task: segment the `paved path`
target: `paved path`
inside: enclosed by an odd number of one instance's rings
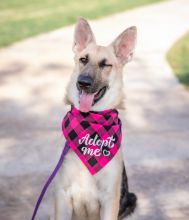
[[[108,43],[128,25],[137,25],[139,34],[138,46],[134,61],[125,68],[125,89],[127,96],[126,126],[127,128],[126,161],[131,190],[137,193],[139,200],[139,207],[134,219],[141,220],[187,220],[189,215],[189,99],[189,95],[177,81],[165,60],[165,53],[175,40],[189,29],[189,0],[173,0],[167,2],[142,8],[108,17],[91,23],[100,43]],[[57,161],[62,145],[62,139],[60,129],[60,121],[65,108],[62,104],[62,99],[65,86],[72,70],[73,65],[71,48],[73,27],[68,27],[18,43],[9,48],[0,50],[0,136],[1,140],[0,153],[0,220],[22,220],[29,219],[37,196],[46,177]],[[48,193],[39,213],[39,219],[45,220],[49,214],[52,201],[52,188]]]

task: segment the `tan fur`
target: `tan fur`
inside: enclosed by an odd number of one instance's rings
[[[106,58],[108,62],[112,64],[113,66],[109,68],[105,69],[101,71],[102,79],[104,81],[109,81],[109,90],[105,95],[97,104],[93,106],[91,110],[98,111],[96,110],[100,111],[104,109],[112,108],[116,108],[117,105],[119,105],[122,99],[123,91],[122,93],[123,87],[122,72],[123,66],[120,64],[118,62],[111,47],[106,47],[98,46],[94,44],[90,44],[87,48],[80,52],[76,54],[75,59],[75,69],[67,89],[68,93],[67,95],[67,99],[77,107],[79,107],[79,98],[78,94],[77,89],[75,86],[78,75],[83,71],[81,64],[79,62],[79,58],[85,56],[83,55],[89,54],[92,61],[91,65],[94,65],[97,70],[98,66],[98,62],[103,59]]]
[[[53,219],[56,220],[117,220],[119,208],[120,193],[122,169],[122,164],[123,160],[122,155],[122,149],[120,149],[116,156],[112,159],[110,163],[94,176],[92,176],[76,155],[75,153],[70,150],[66,157],[65,161],[59,173],[56,184],[55,203],[55,213]],[[68,83],[66,99],[67,103],[74,105],[75,107],[79,108],[79,97],[78,90],[76,86],[77,79],[80,74],[85,71],[89,74],[95,74],[97,85],[100,84],[108,83],[109,88],[103,97],[93,106],[91,110],[100,111],[106,109],[110,109],[118,107],[122,100],[123,81],[122,73],[124,64],[129,60],[133,53],[134,43],[136,36],[136,29],[132,27],[124,32],[113,43],[106,47],[96,45],[95,39],[88,22],[81,18],[76,26],[73,49],[75,53],[75,67],[69,85]],[[102,59],[106,59],[107,62],[113,66],[101,69],[99,67],[99,63]],[[81,64],[79,60],[81,57],[89,55],[90,60],[86,66]],[[124,41],[129,39],[129,46]]]

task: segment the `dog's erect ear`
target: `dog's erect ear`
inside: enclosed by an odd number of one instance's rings
[[[88,23],[85,19],[81,18],[80,18],[77,23],[75,29],[74,38],[73,51],[75,52],[79,52],[83,50],[83,49],[87,47],[87,45],[91,43],[95,43],[95,39],[92,31]]]
[[[136,42],[137,34],[137,30],[135,26],[133,26],[127,29],[116,38],[111,45],[113,47],[114,51],[115,54],[121,64],[125,64],[125,63],[130,61],[132,58]]]

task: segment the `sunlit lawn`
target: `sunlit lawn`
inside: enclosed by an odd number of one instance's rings
[[[188,89],[189,87],[189,31],[185,36],[178,40],[169,51],[167,55],[168,60],[170,64],[178,78],[180,82],[184,84]]]
[[[92,19],[107,15],[117,12],[127,10],[139,6],[151,3],[162,1],[163,0],[90,0],[92,1],[86,0],[0,0],[0,47],[3,47],[12,44],[12,43],[30,36],[36,35],[43,32],[47,32],[54,29],[59,28],[66,25],[74,23],[79,16],[85,17],[91,19]]]

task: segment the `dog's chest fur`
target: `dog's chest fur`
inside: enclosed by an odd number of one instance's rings
[[[93,176],[91,175],[85,166],[75,153],[71,149],[67,155],[63,166],[59,174],[58,179],[56,186],[61,190],[69,197],[73,207],[73,210],[76,216],[83,220],[88,218],[88,219],[98,219],[99,212],[101,205],[105,203],[109,199],[109,195],[112,195],[112,191],[116,189],[117,184],[121,184],[122,161],[121,156],[122,158],[121,148],[115,157],[98,173]],[[88,216],[92,216],[91,218]]]

